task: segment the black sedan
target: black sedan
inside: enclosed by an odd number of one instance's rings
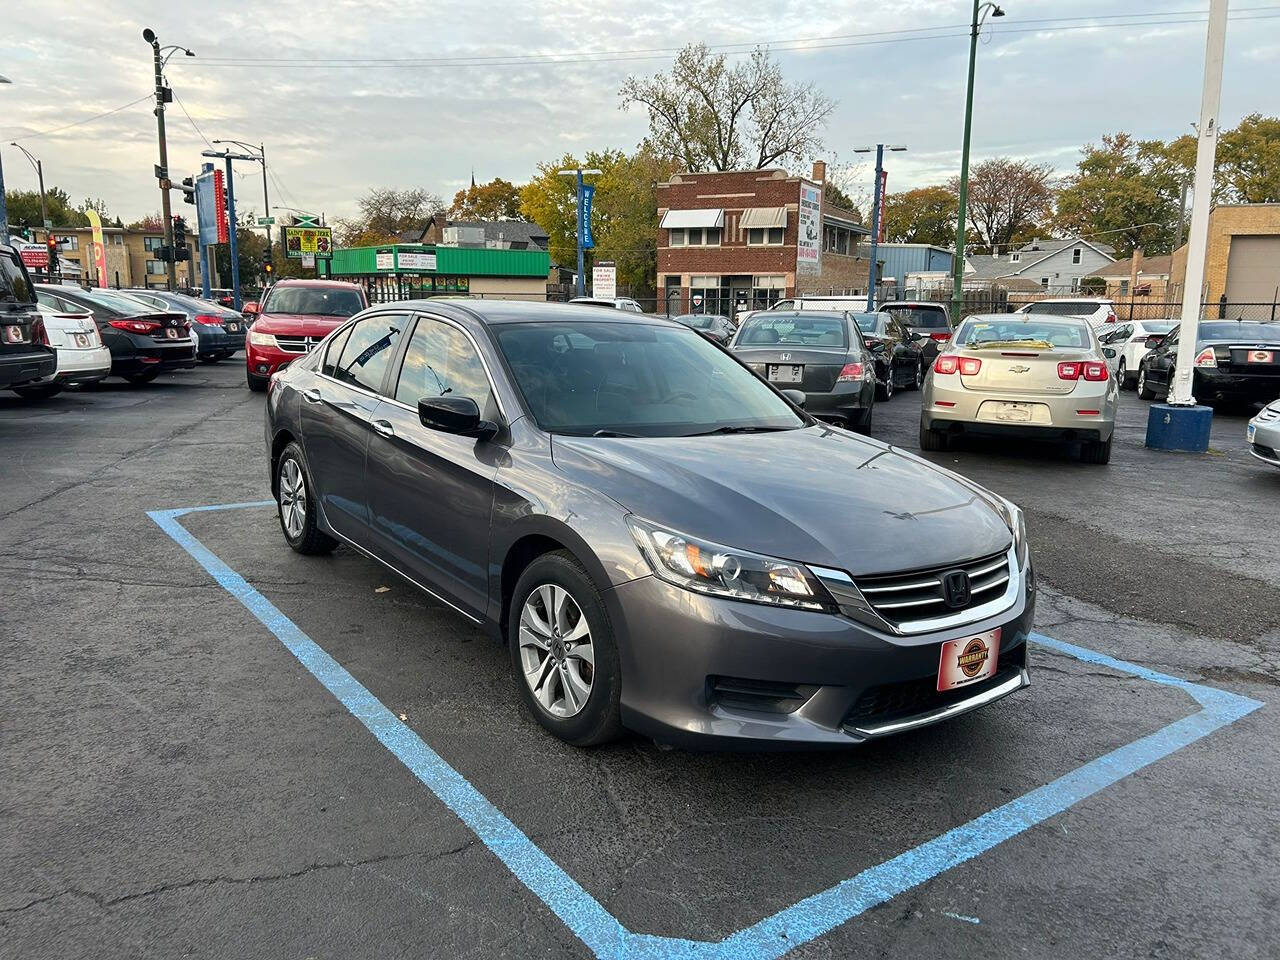
[[[231,309],[180,293],[171,293],[167,291],[131,289],[126,291],[131,297],[153,305],[160,309],[181,312],[186,316],[198,358],[201,362],[212,363],[227,359],[244,348],[246,323],[242,315]]]
[[[1206,321],[1199,324],[1193,364],[1193,394],[1198,401],[1268,402],[1280,396],[1280,323],[1245,321]],[[1147,342],[1152,348],[1139,364],[1137,388],[1140,396],[1148,400],[1167,395],[1174,375],[1181,330],[1176,327],[1164,337],[1150,337]]]
[[[100,289],[90,290],[61,285],[37,285],[37,298],[57,310],[82,309],[92,314],[104,343],[111,353],[111,375],[121,377],[135,384],[148,383],[165,371],[195,367],[195,350],[185,315],[175,311],[163,311],[120,292]]]
[[[12,247],[0,244],[0,388],[16,387],[52,375],[56,369],[56,354],[51,346],[33,295],[31,281],[23,264]]]
[[[722,315],[704,314],[685,314],[670,318],[697,331],[709,339],[723,346],[728,344],[736,332],[736,327],[729,318]]]
[[[898,387],[917,391],[922,385],[926,367],[921,346],[928,338],[912,332],[903,322],[887,312],[853,314],[855,321],[874,360],[878,398],[890,400]]]
[[[873,359],[852,316],[842,312],[773,311],[761,311],[744,320],[731,346],[732,351],[759,375],[777,388],[802,390],[806,398],[806,411],[816,418],[865,433],[869,433],[876,394],[876,378]]]

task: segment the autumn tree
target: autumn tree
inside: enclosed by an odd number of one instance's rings
[[[520,191],[514,184],[499,177],[486,184],[473,184],[467,189],[456,192],[447,214],[450,219],[463,220],[506,220],[519,218]]]
[[[396,242],[404,232],[421,227],[425,220],[444,209],[440,198],[421,188],[399,190],[392,188],[373,188],[357,201],[360,213],[354,217],[338,219],[335,232],[340,245],[350,247]]]
[[[1280,203],[1280,118],[1253,113],[1243,118],[1239,125],[1220,134],[1216,152],[1215,180],[1213,198],[1215,203]],[[1182,179],[1191,182],[1193,175],[1198,139],[1192,135],[1184,135],[1166,145],[1166,154]]]
[[[968,182],[967,225],[977,236],[977,243],[987,247],[1007,247],[1028,241],[1033,230],[1049,220],[1053,210],[1054,188],[1052,167],[1047,164],[1034,164],[1003,157],[983,161],[971,169]],[[949,190],[959,193],[959,177],[949,183]]]
[[[1149,254],[1171,252],[1179,209],[1180,187],[1187,175],[1176,145],[1156,140],[1140,141],[1123,132],[1103,137],[1101,144],[1084,147],[1076,172],[1067,178],[1057,193],[1054,225],[1060,233],[1099,238],[1115,247],[1120,258],[1130,256],[1138,244]]]
[[[854,218],[858,223],[862,223],[862,214],[856,203],[844,189],[829,175],[823,185],[823,199],[825,204],[843,209],[854,214]]]
[[[885,198],[883,215],[885,235],[888,242],[933,244],[939,246],[952,246],[955,240],[958,199],[957,194],[947,186],[935,185],[889,194]]]
[[[836,104],[812,84],[785,81],[780,66],[765,48],[758,48],[746,59],[732,64],[726,54],[712,54],[704,43],[685,46],[676,57],[671,72],[647,77],[629,76],[619,91],[623,109],[638,105],[648,112],[649,134],[646,142],[656,157],[673,160],[684,170],[725,170],[796,165],[822,152],[821,132]]]

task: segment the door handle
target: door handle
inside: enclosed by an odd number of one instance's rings
[[[389,438],[394,436],[395,434],[392,424],[385,420],[374,420],[371,425],[374,431],[381,436]]]
[[[312,403],[318,403],[321,399],[321,394],[318,388],[311,388],[302,392],[302,395],[305,400]]]

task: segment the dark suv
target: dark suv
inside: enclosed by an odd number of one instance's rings
[[[12,246],[0,244],[0,388],[16,388],[26,383],[48,377],[55,373],[57,361],[39,312],[33,286],[25,267]]]

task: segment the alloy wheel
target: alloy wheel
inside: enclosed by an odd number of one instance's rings
[[[923,366],[922,361],[917,363],[915,374],[915,389],[920,390],[922,386],[924,377]]]
[[[279,488],[281,517],[287,534],[295,539],[301,536],[306,522],[307,494],[304,478],[297,460],[290,458],[285,460],[281,467]]]
[[[528,596],[521,611],[519,627],[519,648],[522,671],[533,696],[544,710],[554,717],[567,719],[576,715],[584,708],[591,693],[594,676],[594,654],[589,625],[579,605],[564,587],[548,583],[537,587]]]
[[[1122,357],[1119,361],[1116,374],[1118,383],[1121,388],[1124,388],[1127,377],[1127,367],[1125,359]]]

